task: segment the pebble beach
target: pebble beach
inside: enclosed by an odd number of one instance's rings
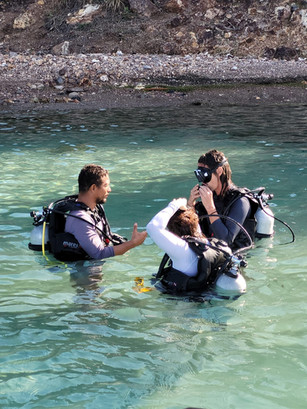
[[[200,105],[279,103],[307,103],[307,59],[291,60],[272,60],[252,58],[241,59],[230,56],[217,57],[206,54],[200,54],[181,56],[157,55],[128,55],[118,52],[112,55],[98,54],[84,54],[61,56],[49,55],[26,55],[14,53],[0,55],[0,74],[1,78],[0,99],[0,108],[2,112],[12,111],[68,109],[118,108],[191,104]]]

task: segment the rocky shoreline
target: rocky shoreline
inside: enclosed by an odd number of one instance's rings
[[[253,104],[307,103],[307,59],[289,60],[271,60],[255,58],[235,58],[231,56],[221,57],[212,56],[206,53],[182,56],[125,54],[118,52],[114,54],[77,54],[65,56],[45,55],[29,55],[13,53],[0,55],[0,74],[1,78],[0,99],[0,112],[39,110],[87,110],[103,108],[120,108],[181,105],[187,104],[208,105],[236,104],[240,105]]]

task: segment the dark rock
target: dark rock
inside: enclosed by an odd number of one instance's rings
[[[199,38],[199,41],[200,43],[205,42],[212,39],[214,37],[214,33],[213,30],[209,29],[208,29],[204,31]]]
[[[282,46],[283,47],[280,47],[276,48],[275,53],[273,58],[285,60],[289,60],[298,58],[300,53],[300,51],[296,49]]]
[[[172,20],[171,19],[170,26],[174,28],[180,26],[182,22],[180,18],[177,17],[175,18]]]
[[[64,76],[66,74],[67,70],[65,67],[59,70],[59,74],[60,76]]]
[[[64,78],[60,77],[59,76],[56,80],[56,83],[59,85],[63,85],[65,82]]]
[[[264,52],[262,56],[262,57],[270,59],[273,59],[274,58],[275,50],[274,48],[269,48],[267,47]]]
[[[291,60],[299,58],[300,54],[300,50],[292,48],[282,46],[275,49],[273,48],[266,48],[263,54],[263,58],[276,59],[287,60]]]

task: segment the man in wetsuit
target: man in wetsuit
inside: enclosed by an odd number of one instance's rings
[[[102,259],[123,254],[129,250],[142,244],[146,237],[146,232],[138,232],[137,227],[137,223],[134,224],[132,235],[130,240],[126,241],[111,232],[109,224],[106,218],[104,210],[102,205],[106,202],[108,196],[111,191],[108,171],[98,165],[90,164],[84,166],[80,172],[78,179],[79,187],[79,193],[75,203],[75,208],[69,214],[66,220],[65,228],[65,232],[72,233],[88,256],[94,259]],[[116,242],[114,246],[109,244]]]

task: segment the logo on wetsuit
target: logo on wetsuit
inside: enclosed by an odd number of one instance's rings
[[[79,244],[71,242],[65,241],[63,241],[63,247],[65,248],[69,247],[67,248],[77,249],[79,248]]]

